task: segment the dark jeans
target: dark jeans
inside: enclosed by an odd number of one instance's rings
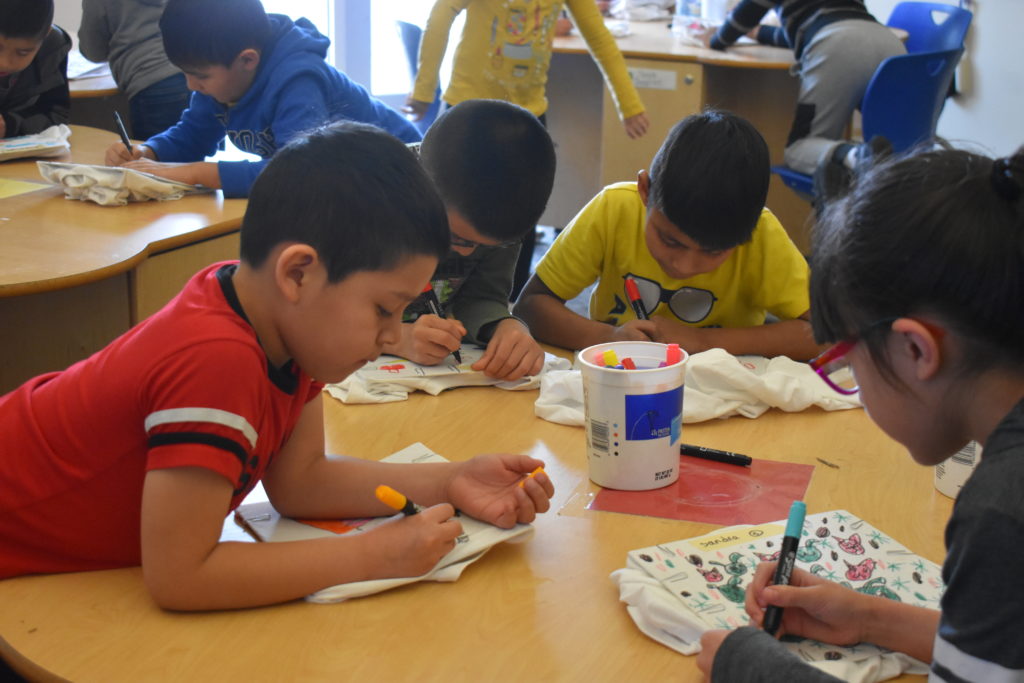
[[[180,118],[181,114],[188,105],[191,92],[187,89],[185,76],[180,73],[157,82],[144,89],[129,101],[133,138],[144,141],[176,124]]]

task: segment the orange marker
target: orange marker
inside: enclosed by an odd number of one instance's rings
[[[522,489],[525,485],[525,481],[528,479],[534,477],[539,473],[545,472],[543,466],[538,466],[535,470],[531,472],[528,476],[519,482],[519,485]]]
[[[420,508],[405,496],[386,485],[381,485],[376,488],[375,493],[376,497],[383,503],[401,512],[406,515],[413,515],[420,511]]]

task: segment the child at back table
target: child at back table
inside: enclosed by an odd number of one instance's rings
[[[70,100],[67,78],[67,56],[71,46],[71,39],[61,28],[52,25],[54,6],[52,0],[5,0],[0,6],[0,138],[13,137],[41,132],[50,126],[69,122]]]
[[[777,220],[764,206],[770,180],[767,144],[749,122],[726,112],[710,111],[688,117],[674,127],[653,160],[650,173],[641,170],[636,183],[621,183],[607,187],[576,216],[547,252],[514,308],[538,340],[575,350],[618,339],[677,343],[691,353],[719,347],[735,354],[785,355],[806,360],[817,353],[808,322],[808,265]],[[564,305],[597,280],[590,304],[590,320],[578,315]],[[637,284],[647,320],[636,319],[626,288],[627,276]],[[765,325],[767,312],[780,321]]]
[[[106,150],[107,165],[123,165],[173,180],[223,189],[226,197],[244,197],[268,158],[296,134],[333,120],[344,119],[373,124],[409,143],[420,140],[419,133],[411,123],[324,61],[329,41],[305,18],[295,22],[282,15],[267,15],[259,0],[168,0],[160,24],[164,47],[170,61],[184,72],[189,87],[195,93],[177,125],[133,148],[131,155],[120,141]],[[203,162],[204,158],[213,154],[226,135],[240,150],[261,156],[258,162],[239,161]]]
[[[945,592],[939,612],[857,592],[797,568],[790,586],[768,586],[775,563],[759,565],[745,601],[753,625],[761,625],[766,604],[784,607],[781,632],[839,644],[869,642],[931,662],[931,681],[1024,681],[1024,629],[1019,622],[1024,568],[1024,350],[1024,147],[1010,158],[996,160],[959,150],[928,151],[870,168],[847,196],[828,206],[816,229],[811,286],[813,331],[820,342],[838,342],[813,364],[825,378],[847,365],[854,373],[866,411],[885,432],[906,446],[915,462],[929,466],[944,462],[972,439],[985,446],[979,464],[961,489],[946,528]],[[697,662],[712,681],[837,681],[799,661],[763,631],[748,626],[735,631],[706,632]]]
[[[0,400],[0,578],[32,573],[78,571],[140,565],[154,601],[166,608],[188,610],[232,608],[288,601],[334,584],[377,578],[420,576],[451,548],[461,531],[452,507],[505,528],[548,509],[552,483],[543,473],[526,478],[542,462],[523,455],[492,454],[457,463],[400,465],[325,456],[321,383],[339,381],[372,359],[398,337],[402,311],[421,291],[449,244],[443,205],[411,151],[391,136],[369,125],[343,122],[296,139],[274,156],[254,185],[241,230],[241,262],[215,264],[199,272],[168,305],[89,358],[61,372],[39,376]],[[219,543],[223,519],[262,478],[271,503],[284,515],[303,518],[351,518],[393,513],[373,495],[377,485],[387,484],[430,508],[363,534],[285,544]]]
[[[550,195],[555,173],[555,150],[549,134],[533,114],[519,106],[498,100],[471,100],[449,108],[428,130],[420,148],[421,161],[446,204],[452,248],[430,279],[440,305],[452,314],[442,318],[430,314],[424,295],[408,307],[400,341],[384,350],[428,366],[442,361],[464,341],[486,345],[486,352],[472,368],[508,382],[542,370],[544,354],[524,323],[510,315],[509,300],[518,253],[517,244],[524,234],[534,230]]]
[[[516,103],[541,118],[547,110],[546,85],[555,27],[563,6],[567,6],[610,87],[627,134],[633,139],[642,136],[649,126],[643,105],[626,69],[625,63],[593,0],[527,0],[512,3],[505,0],[436,0],[425,29],[420,48],[419,63],[413,91],[408,97],[406,111],[421,118],[434,100],[439,71],[453,21],[460,12],[467,10],[466,23],[454,58],[451,79],[443,98],[450,105],[476,98],[500,99]]]
[[[132,138],[145,140],[173,126],[188,106],[190,97],[185,77],[168,59],[163,47],[159,24],[166,0],[82,0],[82,18],[78,33],[80,51],[85,57],[95,62],[107,61],[119,90],[128,97]]]

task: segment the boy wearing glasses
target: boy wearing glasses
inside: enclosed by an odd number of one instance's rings
[[[727,112],[709,111],[687,117],[674,127],[653,160],[650,173],[641,170],[636,183],[620,183],[607,187],[585,207],[555,241],[527,285],[513,311],[530,325],[538,340],[576,350],[608,341],[631,340],[677,343],[691,353],[719,347],[733,354],[785,355],[798,360],[810,359],[818,353],[809,328],[808,264],[777,220],[764,206],[769,184],[769,153],[763,138],[749,122]],[[587,319],[571,311],[564,304],[597,280]],[[627,277],[636,282],[642,318],[637,316],[626,288]],[[768,313],[779,319],[774,324],[764,325]]]
[[[446,317],[431,314],[425,293],[407,307],[400,340],[384,347],[384,351],[427,366],[440,363],[464,341],[486,346],[485,354],[471,368],[508,382],[541,371],[545,355],[525,324],[510,314],[509,300],[520,243],[526,231],[534,230],[548,200],[554,180],[555,156],[552,140],[541,122],[525,108],[499,100],[468,100],[449,109],[429,128],[419,148],[421,162],[443,199],[448,215],[451,243],[449,254],[438,266],[430,282]]]

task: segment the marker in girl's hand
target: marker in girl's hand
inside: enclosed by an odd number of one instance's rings
[[[782,543],[774,577],[773,585],[789,585],[798,547],[806,512],[805,502],[797,500],[791,504],[785,532]],[[763,630],[773,636],[781,624],[783,608],[775,605],[768,605],[765,611],[762,624]]]
[[[538,466],[535,470],[531,472],[528,476],[519,482],[519,487],[523,488],[525,487],[525,483],[527,479],[533,478],[539,473],[545,472],[543,466]]]
[[[383,503],[394,509],[399,511],[408,516],[415,514],[422,509],[415,504],[404,495],[385,485],[381,485],[376,488],[375,493],[376,497]]]

